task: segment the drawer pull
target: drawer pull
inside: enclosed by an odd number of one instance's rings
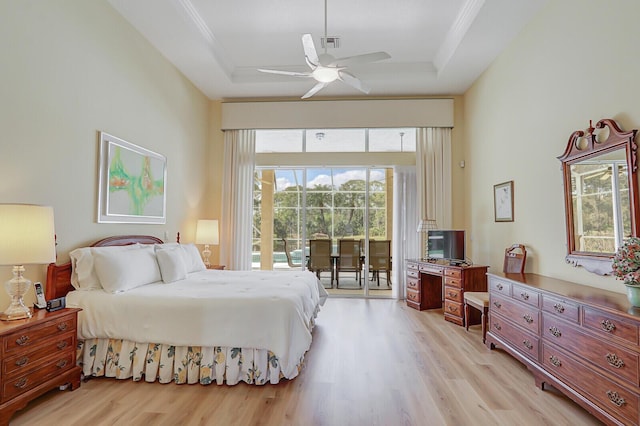
[[[528,340],[524,340],[523,343],[523,344],[527,349],[531,350],[533,347],[532,343]]]
[[[15,365],[21,367],[28,363],[29,362],[29,358],[25,356],[24,356],[15,361]]]
[[[618,393],[614,391],[608,390],[606,394],[611,402],[617,406],[620,407],[626,404],[626,402],[624,398],[620,396],[619,395]]]
[[[556,356],[553,355],[549,357],[550,362],[554,365],[554,366],[559,367],[563,364],[562,363]]]
[[[611,332],[615,331],[616,327],[616,326],[614,323],[607,319],[601,321],[601,325],[603,330],[611,333]]]
[[[497,289],[501,291],[503,290],[503,285],[500,283],[499,282],[496,286]]]
[[[520,295],[524,300],[528,300],[529,299],[529,295],[525,292],[521,293]]]
[[[453,298],[457,295],[456,294],[451,292],[449,292],[447,293],[448,297]]]
[[[59,368],[63,368],[67,365],[67,361],[66,359],[62,359],[55,365]]]
[[[23,388],[27,385],[28,379],[24,377],[14,383],[14,387],[22,389]]]
[[[67,347],[67,342],[65,341],[61,341],[57,344],[57,348],[60,350],[61,350]]]
[[[527,314],[523,316],[523,319],[529,324],[531,324],[533,321],[533,317],[532,319],[531,315]]]
[[[553,336],[557,337],[561,337],[562,334],[559,329],[555,326],[551,327],[550,326],[549,330]]]
[[[16,339],[16,344],[22,346],[26,345],[29,341],[30,340],[29,336],[26,336],[24,335]]]
[[[65,322],[63,323],[59,323],[57,327],[59,331],[64,331],[68,328],[68,324]]]
[[[623,360],[620,358],[615,354],[607,353],[606,358],[608,364],[615,368],[621,368],[625,365]]]
[[[559,313],[563,313],[565,309],[563,305],[558,303],[554,304],[554,309]]]
[[[456,310],[456,308],[452,306],[448,306],[448,310],[451,312],[455,312]]]
[[[495,323],[494,326],[495,329],[500,330],[501,330],[501,327],[499,323]]]
[[[501,307],[501,303],[496,301],[493,303],[496,308],[500,309]]]

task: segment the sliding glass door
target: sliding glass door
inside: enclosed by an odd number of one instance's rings
[[[323,285],[333,293],[359,295],[370,294],[369,289],[381,296],[390,296],[390,284],[387,270],[368,272],[370,263],[368,256],[371,241],[390,241],[392,218],[392,173],[390,169],[363,167],[309,167],[305,168],[258,168],[255,174],[254,197],[253,256],[252,263],[254,269],[314,268],[314,263],[310,258],[312,240],[330,240],[331,269],[323,267],[318,270]]]

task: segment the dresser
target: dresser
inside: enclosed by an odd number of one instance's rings
[[[431,262],[420,260],[406,260],[406,267],[407,293],[406,300],[409,307],[420,310],[443,308],[445,319],[460,325],[464,325],[463,295],[465,291],[487,291],[487,266],[460,266],[452,265],[445,261]],[[473,312],[470,319],[470,324],[480,324],[480,312]]]
[[[535,377],[536,385],[543,389],[545,383],[552,385],[607,424],[628,425],[640,425],[640,309],[631,307],[625,295],[534,274],[488,274],[490,295],[489,326],[486,343],[490,349],[499,346],[525,364]]]
[[[80,386],[81,368],[76,363],[77,315],[80,309],[65,309],[49,313],[45,310],[36,310],[31,319],[0,322],[1,359],[0,382],[0,425],[7,425],[15,411],[25,407],[29,401],[54,388],[69,384],[72,391]]]

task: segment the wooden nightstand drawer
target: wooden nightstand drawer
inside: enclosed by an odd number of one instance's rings
[[[68,315],[68,316],[45,322],[43,324],[35,326],[10,334],[3,338],[2,346],[6,355],[11,351],[22,350],[25,348],[37,345],[44,339],[49,338],[55,335],[60,335],[76,329],[76,315]]]
[[[2,403],[21,394],[31,389],[49,379],[58,375],[75,366],[74,363],[75,355],[73,351],[67,351],[67,353],[52,358],[50,362],[35,370],[27,374],[19,376],[13,379],[3,380]]]
[[[41,364],[46,362],[48,357],[55,356],[65,351],[74,351],[75,334],[75,330],[62,336],[54,336],[57,338],[48,340],[43,344],[38,346],[34,346],[24,351],[2,360],[2,370],[3,376],[9,376],[13,374],[21,374],[26,371],[36,368]]]

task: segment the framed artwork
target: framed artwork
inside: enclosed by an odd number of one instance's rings
[[[166,158],[162,155],[138,146],[104,132],[100,132],[98,199],[98,209],[97,222],[102,223],[135,223],[162,224],[166,223],[166,179],[167,175]]]
[[[514,212],[513,191],[513,181],[506,182],[494,185],[494,213],[496,222],[510,222],[514,221],[514,217],[513,212]]]

